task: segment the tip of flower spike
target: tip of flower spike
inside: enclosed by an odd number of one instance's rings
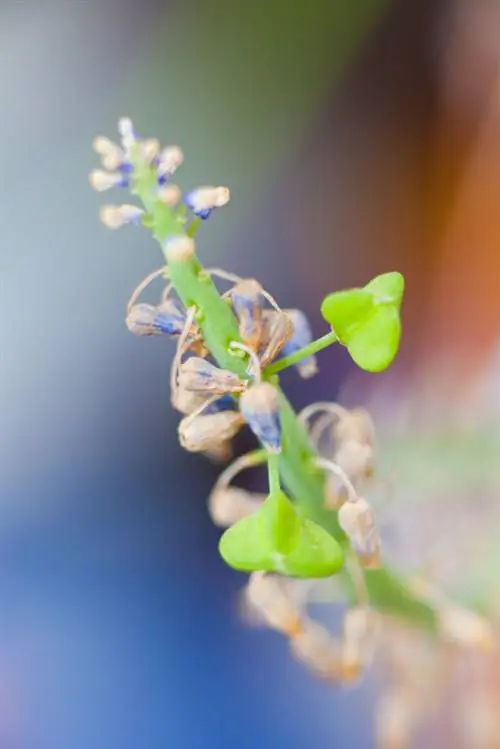
[[[113,229],[117,229],[131,223],[137,223],[144,212],[143,210],[136,206],[126,204],[121,206],[105,205],[100,208],[100,221],[108,228]]]
[[[123,137],[129,136],[133,136],[134,132],[133,124],[131,118],[124,116],[118,119],[117,127],[119,134]]]
[[[171,236],[164,244],[164,252],[168,261],[173,262],[186,262],[194,256],[196,250],[195,243],[193,239],[185,235]]]

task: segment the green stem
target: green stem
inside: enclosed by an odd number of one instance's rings
[[[336,342],[339,339],[333,331],[317,339],[295,352],[276,361],[267,367],[264,371],[266,375],[270,375],[275,374],[313,355]]]
[[[269,491],[270,495],[278,493],[281,489],[280,478],[279,457],[279,454],[272,453],[268,453],[267,463],[268,463]]]

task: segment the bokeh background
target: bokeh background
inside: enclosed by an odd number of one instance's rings
[[[113,137],[118,116],[129,114],[142,132],[182,146],[187,158],[179,177],[182,185],[229,184],[232,204],[211,219],[200,234],[199,253],[206,264],[257,277],[285,307],[299,306],[309,314],[316,334],[324,332],[318,305],[328,291],[365,282],[377,273],[399,269],[407,278],[404,346],[390,373],[358,375],[342,350],[323,353],[320,376],[305,384],[291,373],[283,379],[297,407],[324,398],[371,403],[389,429],[443,423],[460,433],[496,419],[500,296],[500,89],[500,6],[488,0],[308,0],[181,0],[175,1],[4,0],[0,8],[0,322],[1,326],[0,589],[0,749],[170,749],[373,746],[371,685],[344,693],[317,683],[292,660],[278,635],[245,627],[237,616],[237,595],[244,578],[224,567],[216,551],[218,531],[211,526],[204,503],[218,470],[200,457],[183,454],[176,442],[177,415],[170,409],[167,372],[173,349],[167,342],[133,339],[123,324],[125,302],[138,281],[161,264],[159,251],[145,231],[106,232],[98,223],[99,196],[91,193],[86,176],[96,164],[90,144],[97,132]]]

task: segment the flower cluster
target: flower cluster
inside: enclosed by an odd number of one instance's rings
[[[392,675],[378,711],[378,742],[383,749],[407,747],[418,717],[429,709],[422,697],[434,700],[447,648],[489,650],[496,641],[488,621],[453,604],[420,580],[399,587],[383,568],[381,539],[372,507],[366,497],[376,476],[375,431],[371,416],[361,408],[350,410],[332,402],[313,403],[296,416],[281,392],[275,372],[291,364],[304,379],[317,373],[316,353],[319,349],[303,311],[283,308],[255,278],[243,278],[219,269],[203,270],[197,256],[195,238],[199,225],[230,200],[228,188],[203,186],[185,193],[171,180],[184,158],[179,146],[162,147],[156,139],[139,138],[129,118],[119,120],[120,143],[99,135],[93,145],[103,167],[92,172],[89,182],[98,191],[124,187],[143,204],[103,205],[100,214],[102,222],[112,230],[128,224],[146,226],[160,243],[167,264],[150,274],[133,292],[126,309],[126,326],[135,336],[164,336],[177,342],[170,377],[172,406],[182,415],[177,431],[182,448],[227,463],[208,498],[208,510],[215,524],[226,529],[220,544],[221,554],[234,568],[251,572],[242,596],[247,616],[287,636],[292,654],[315,674],[331,683],[352,684],[377,657]],[[333,330],[324,339],[341,341],[360,368],[379,372],[390,364],[397,351],[401,329],[399,313],[405,284],[400,274],[390,273],[374,278],[366,287],[333,293],[323,301],[322,314]],[[339,638],[309,616],[309,606],[317,600],[319,577],[331,582],[344,563],[350,595]],[[290,471],[293,494],[316,492],[317,514],[328,519],[321,526],[297,509],[280,487],[280,469],[287,460],[295,462]],[[265,464],[269,470],[269,493],[252,493],[231,484],[241,471]],[[421,629],[404,627],[395,617],[408,601],[432,624],[434,638]],[[260,449],[231,461],[233,438],[247,424],[260,443]],[[158,277],[166,284],[156,304],[140,302],[141,293]],[[379,610],[375,610],[370,593],[382,588]],[[230,289],[220,292],[215,282],[230,282]],[[329,591],[325,601],[337,600],[339,590]],[[286,454],[295,439],[298,444],[291,458]],[[476,739],[473,747],[487,746]],[[286,435],[283,414],[288,413]]]
[[[183,151],[177,146],[161,147],[157,139],[142,139],[137,136],[130,118],[120,118],[118,127],[121,138],[120,145],[103,136],[97,136],[93,143],[94,151],[100,156],[102,168],[93,171],[90,176],[91,187],[100,192],[116,187],[129,188],[134,192],[134,183],[138,176],[149,170],[152,177],[152,195],[176,211],[180,224],[184,223],[186,208],[196,217],[205,221],[216,208],[220,208],[229,202],[230,194],[228,188],[208,186],[199,187],[184,195],[178,186],[169,181],[184,160]],[[119,206],[106,205],[101,208],[101,220],[108,228],[115,229],[128,224],[138,224],[146,213],[144,209],[130,204],[124,204]]]

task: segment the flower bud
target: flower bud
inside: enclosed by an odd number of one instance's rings
[[[200,219],[207,219],[215,208],[221,207],[227,204],[230,198],[230,192],[228,188],[224,187],[216,187],[209,186],[197,188],[187,195],[185,199],[187,205]]]
[[[142,209],[134,205],[125,204],[120,206],[108,205],[102,206],[100,210],[100,218],[102,223],[108,228],[113,229],[117,229],[129,224],[138,224],[141,217],[144,213]]]
[[[128,178],[119,172],[110,172],[102,170],[95,170],[91,172],[89,179],[90,184],[93,189],[99,192],[103,192],[115,187],[124,187],[128,185]]]
[[[167,239],[164,245],[164,252],[166,257],[169,262],[187,262],[192,258],[195,253],[196,249],[194,240],[186,235],[182,234],[180,235],[172,236]]]

